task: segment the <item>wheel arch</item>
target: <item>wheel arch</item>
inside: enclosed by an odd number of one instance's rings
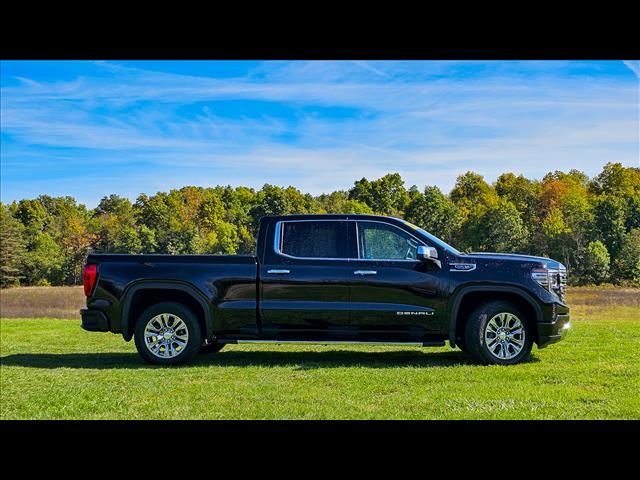
[[[158,300],[165,301],[175,301],[193,309],[195,313],[199,315],[204,336],[208,339],[213,338],[213,321],[208,301],[205,295],[194,286],[178,282],[169,282],[147,281],[143,280],[130,285],[123,294],[122,301],[121,332],[126,341],[132,340],[136,319],[143,311]],[[156,297],[159,293],[163,297]]]
[[[464,313],[470,308],[465,308],[465,301],[476,301],[469,304],[474,306],[478,304],[479,299],[481,304],[486,301],[501,300],[515,300],[515,303],[525,307],[527,311],[525,312],[533,315],[535,322],[531,326],[534,330],[534,337],[537,338],[537,323],[541,322],[543,318],[543,314],[542,309],[534,297],[525,290],[519,287],[504,285],[498,285],[486,286],[479,285],[475,286],[469,286],[460,288],[457,292],[454,292],[449,314],[449,340],[451,348],[456,346],[456,339],[459,328],[465,322]]]

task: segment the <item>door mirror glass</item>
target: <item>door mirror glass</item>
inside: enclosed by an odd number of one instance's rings
[[[433,247],[429,247],[421,245],[417,247],[417,258],[421,260],[428,260],[437,259],[438,255],[437,250]]]

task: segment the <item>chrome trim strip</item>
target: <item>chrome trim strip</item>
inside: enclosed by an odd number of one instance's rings
[[[296,344],[319,345],[353,344],[356,345],[402,345],[423,346],[423,342],[378,342],[342,341],[327,341],[317,340],[319,341],[311,340],[310,341],[304,340],[237,340],[237,344]]]
[[[290,270],[284,269],[271,269],[267,271],[267,273],[272,274],[289,274],[290,272]]]
[[[274,237],[274,253],[278,255],[293,259],[316,260],[335,260],[358,261],[370,261],[374,262],[381,261],[406,262],[421,262],[417,259],[370,259],[360,258],[358,222],[365,222],[378,223],[391,226],[413,237],[420,245],[430,247],[421,240],[411,233],[397,226],[390,223],[380,221],[372,220],[344,219],[306,219],[302,220],[283,220],[276,222]],[[322,257],[299,257],[287,254],[282,252],[283,232],[281,224],[285,223],[304,222],[328,222],[326,221],[341,222],[356,222],[356,231],[358,243],[357,248],[358,258],[344,257],[346,258]]]
[[[354,274],[359,275],[376,275],[377,273],[377,271],[373,270],[358,270],[354,271]]]

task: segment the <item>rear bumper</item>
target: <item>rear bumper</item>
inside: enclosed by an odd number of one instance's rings
[[[81,309],[80,312],[82,321],[81,326],[84,330],[90,331],[105,332],[109,332],[109,321],[106,315],[102,311],[91,309]]]
[[[565,338],[571,328],[569,310],[567,307],[564,312],[555,314],[553,321],[549,323],[538,323],[538,348],[543,348],[559,341]]]

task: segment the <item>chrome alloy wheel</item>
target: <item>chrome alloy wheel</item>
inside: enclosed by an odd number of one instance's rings
[[[523,323],[516,315],[506,312],[495,314],[488,322],[485,327],[484,338],[485,344],[492,355],[499,359],[506,360],[513,359],[521,352],[525,345],[525,337],[526,333]]]
[[[189,334],[188,329],[184,321],[176,315],[168,313],[164,313],[155,316],[149,320],[145,327],[144,334],[144,342],[148,350],[155,356],[161,358],[173,358],[181,354],[186,348],[189,338]]]

